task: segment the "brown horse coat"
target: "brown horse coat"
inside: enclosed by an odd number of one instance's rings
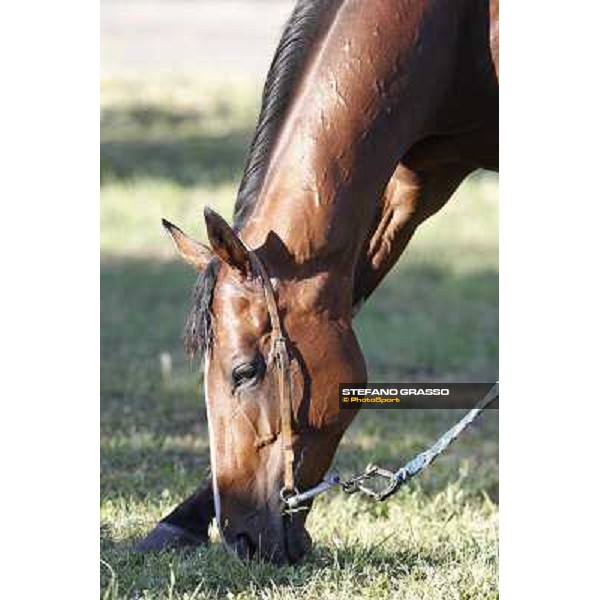
[[[258,553],[277,562],[297,561],[310,545],[304,526],[306,514],[282,515],[279,497],[282,475],[279,413],[268,351],[271,330],[262,288],[251,267],[246,248],[254,248],[272,278],[285,331],[292,352],[295,470],[297,485],[307,487],[317,483],[329,467],[338,443],[355,413],[338,409],[337,383],[366,380],[365,363],[352,327],[352,317],[398,259],[419,224],[442,207],[465,176],[477,168],[498,168],[498,3],[479,0],[328,0],[321,2],[300,0],[285,30],[266,84],[261,115],[237,200],[233,230],[211,210],[205,214],[211,249],[203,247],[167,223],[181,254],[201,272],[187,329],[188,347],[205,352],[205,391],[210,424],[213,490],[201,490],[166,518],[141,546],[147,549],[177,539],[193,543],[205,536],[213,502],[224,542],[244,554]]]

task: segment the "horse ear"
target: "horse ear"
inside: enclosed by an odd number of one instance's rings
[[[251,263],[248,251],[238,236],[225,220],[207,205],[204,210],[204,215],[206,223],[208,237],[213,251],[223,261],[246,277],[250,277],[252,273]]]
[[[165,219],[162,219],[162,224],[171,236],[179,253],[187,262],[191,264],[200,271],[204,270],[214,255],[209,248],[187,236],[183,231],[176,226]]]

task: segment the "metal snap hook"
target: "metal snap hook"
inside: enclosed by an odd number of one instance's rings
[[[291,490],[285,487],[281,488],[279,495],[281,500],[284,505],[283,514],[292,514],[297,512],[309,510],[309,507],[301,505],[302,497],[297,487],[295,487]]]

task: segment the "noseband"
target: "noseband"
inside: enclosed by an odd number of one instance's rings
[[[247,250],[253,266],[259,274],[262,284],[272,329],[270,355],[273,359],[277,374],[279,402],[281,422],[281,434],[283,450],[283,459],[284,471],[283,486],[280,493],[282,499],[297,492],[294,483],[294,453],[292,441],[293,431],[292,416],[291,375],[289,355],[285,338],[283,334],[279,312],[276,302],[274,290],[266,268],[253,250]]]

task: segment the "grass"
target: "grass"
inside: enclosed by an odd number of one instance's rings
[[[193,489],[208,467],[208,443],[200,374],[184,357],[179,340],[194,275],[176,259],[159,223],[163,215],[202,238],[201,207],[207,202],[229,217],[258,107],[259,87],[256,81],[227,84],[213,80],[173,78],[160,80],[102,81],[101,322],[101,378],[102,412],[101,582],[103,598],[428,598],[496,598],[498,594],[498,412],[491,411],[416,483],[382,506],[334,492],[318,501],[307,522],[315,543],[313,554],[299,566],[279,569],[263,563],[244,564],[227,555],[217,542],[184,557],[170,552],[150,557],[131,553],[131,544]],[[467,180],[446,208],[421,227],[403,258],[355,321],[373,380],[494,380],[497,376],[498,350],[497,177],[479,173]],[[368,411],[361,413],[341,443],[336,465],[345,473],[363,468],[370,461],[393,467],[431,442],[460,416],[456,411]],[[161,373],[160,356],[169,354],[174,367],[169,378]]]

